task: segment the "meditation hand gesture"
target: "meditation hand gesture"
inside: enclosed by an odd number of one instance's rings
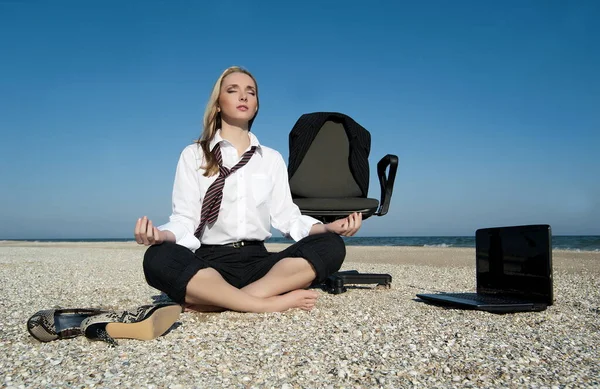
[[[339,219],[333,222],[326,224],[325,227],[326,230],[343,236],[352,236],[360,229],[362,221],[362,213],[358,213],[354,212],[347,217],[342,219]]]
[[[134,231],[135,239],[138,244],[143,244],[147,246],[158,244],[161,244],[165,240],[160,230],[153,226],[152,221],[145,216],[137,220]]]

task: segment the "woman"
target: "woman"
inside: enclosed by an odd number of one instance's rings
[[[304,288],[320,283],[340,268],[345,257],[345,245],[340,236],[353,236],[361,226],[362,216],[359,212],[326,225],[313,218],[303,215],[292,201],[285,162],[278,152],[261,144],[250,130],[259,108],[257,80],[247,71],[238,67],[230,67],[223,72],[215,84],[204,115],[204,129],[200,139],[183,150],[178,163],[173,190],[173,211],[168,223],[157,227],[144,216],[135,225],[136,242],[149,246],[144,258],[144,272],[149,285],[166,293],[170,298],[192,310],[209,311],[226,309],[247,312],[273,312],[296,308],[312,310],[319,293]],[[268,253],[262,241],[270,237],[270,225],[297,242],[279,253]]]

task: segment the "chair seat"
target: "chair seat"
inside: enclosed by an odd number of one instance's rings
[[[293,201],[300,209],[303,214],[311,216],[331,216],[344,217],[354,212],[361,212],[363,215],[363,220],[372,215],[376,212],[379,205],[379,200],[368,198],[346,197],[348,198],[294,198]]]

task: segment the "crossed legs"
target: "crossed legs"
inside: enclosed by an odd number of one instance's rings
[[[212,311],[223,309],[246,312],[277,312],[295,308],[310,310],[315,306],[318,295],[316,291],[304,290],[315,278],[316,274],[309,262],[302,258],[285,258],[275,264],[264,277],[240,289],[236,288],[225,281],[221,275],[214,269],[208,268],[200,270],[192,277],[187,285],[185,299],[189,309],[201,311]]]

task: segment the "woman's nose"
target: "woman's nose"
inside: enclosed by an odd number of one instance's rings
[[[247,95],[245,93],[241,93],[243,94],[240,94],[240,100],[243,101],[247,101]]]

